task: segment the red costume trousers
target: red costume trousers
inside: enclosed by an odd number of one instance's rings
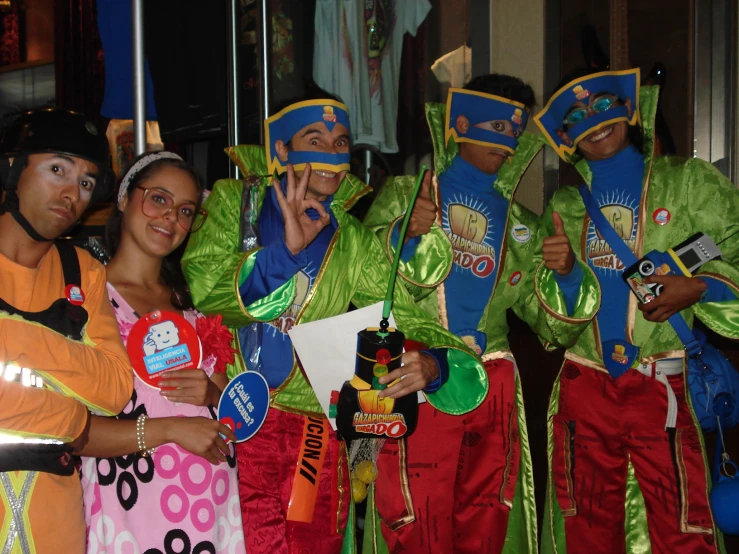
[[[566,360],[561,376],[558,412],[553,418],[554,441],[552,475],[557,501],[564,517],[568,554],[625,554],[625,505],[628,465],[631,461],[647,511],[633,515],[627,525],[633,527],[634,520],[646,517],[652,554],[716,554],[718,550],[714,543],[712,516],[709,507],[705,469],[699,429],[694,422],[686,401],[683,375],[667,377],[677,398],[678,412],[676,428],[665,429],[668,406],[667,386],[651,377],[631,369],[615,380],[607,374]]]
[[[239,474],[239,487],[246,548],[249,554],[331,554],[340,552],[347,523],[350,498],[349,476],[345,450],[333,431],[329,430],[328,444],[318,483],[318,491],[312,523],[293,522],[286,520],[296,467],[303,440],[305,417],[270,408],[263,426],[254,437],[236,446]]]
[[[378,460],[377,505],[382,522],[383,535],[391,552],[441,554],[463,553],[496,554],[501,552],[506,536],[509,514],[515,492],[520,455],[520,439],[518,430],[514,365],[510,360],[500,359],[485,363],[490,385],[489,392],[483,404],[472,412],[462,416],[446,415],[426,403],[420,404],[418,425],[413,435],[404,441],[387,440]]]

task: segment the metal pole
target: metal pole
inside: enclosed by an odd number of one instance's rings
[[[134,140],[135,155],[143,154],[146,149],[146,103],[145,80],[144,43],[144,33],[143,0],[132,0],[132,21],[133,35],[132,39],[133,55],[133,96]]]
[[[228,48],[229,62],[228,69],[229,85],[228,89],[229,127],[229,145],[234,146],[240,144],[240,82],[238,75],[239,17],[238,4],[239,0],[226,0],[228,7],[228,18],[229,26],[228,30],[229,44]],[[238,167],[234,164],[230,164],[231,172],[232,177],[237,179],[241,176]]]
[[[270,112],[269,100],[270,96],[270,88],[269,53],[270,49],[269,36],[268,0],[260,0],[260,6],[261,38],[260,81],[261,85],[260,90],[262,115],[265,120],[269,116]],[[263,143],[264,139],[264,133],[263,126],[260,124],[260,135]]]
[[[373,161],[373,155],[372,151],[367,148],[364,153],[365,174],[365,178],[364,180],[365,184],[370,185],[370,171]]]

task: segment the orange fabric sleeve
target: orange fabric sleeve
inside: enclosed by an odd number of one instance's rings
[[[77,399],[95,412],[107,415],[117,415],[130,399],[133,388],[133,374],[127,355],[120,338],[119,329],[107,296],[105,271],[103,266],[96,261],[85,251],[78,249],[85,301],[84,306],[88,312],[89,318],[83,343],[73,341],[44,327],[13,318],[2,318],[3,331],[0,335],[0,352],[4,351],[4,359],[34,370],[71,398],[63,398],[51,391],[31,390],[21,391],[11,383],[4,384],[0,391],[0,427],[37,435],[47,434],[51,430],[58,430],[53,435],[58,436],[63,430],[73,439],[81,432],[84,425],[84,407],[72,398]],[[51,285],[50,299],[58,298],[61,294]],[[29,401],[29,408],[22,404]],[[58,279],[63,280],[60,273]]]
[[[26,387],[16,382],[8,382],[0,377],[0,421],[3,432],[28,437],[57,439],[66,442],[72,442],[83,432],[87,417],[87,410],[83,404],[72,398],[47,390],[31,387]]]

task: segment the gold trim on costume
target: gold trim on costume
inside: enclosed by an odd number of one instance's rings
[[[706,277],[717,280],[723,283],[732,289],[739,296],[739,285],[733,281],[719,274],[710,272],[702,272],[695,275],[695,277]]]
[[[363,186],[352,196],[344,202],[343,206],[342,206],[345,211],[349,211],[354,204],[361,198],[373,190],[371,186],[358,179],[357,179]],[[349,179],[346,175],[343,179]]]
[[[448,312],[446,306],[446,298],[445,283],[442,281],[436,289],[437,295],[437,308],[439,315],[440,323],[445,329],[449,330]],[[435,201],[438,208],[442,202],[439,183],[435,173],[432,178],[432,186],[434,191]],[[436,221],[437,225],[442,226],[441,209],[438,209],[436,216]]]
[[[449,330],[448,312],[446,306],[446,297],[445,284],[441,283],[437,288],[437,308],[439,312],[439,317],[441,325],[446,329]]]
[[[548,314],[557,319],[566,323],[579,324],[588,322],[593,318],[574,318],[561,315],[551,308],[548,305],[543,299],[539,291],[539,287],[535,284],[534,291],[541,305]],[[538,274],[540,269],[545,263],[543,260],[535,270],[535,275]]]
[[[408,476],[407,465],[407,447],[406,438],[398,439],[399,455],[399,475],[401,487],[401,491],[403,496],[407,515],[388,525],[392,531],[396,531],[402,527],[416,521],[415,512],[413,505]]]
[[[591,220],[589,215],[586,210],[583,222],[583,227],[581,233],[581,239],[580,243],[581,249],[581,258],[587,267],[587,236],[589,227]],[[597,318],[597,312],[600,308],[600,304],[592,320],[592,328],[594,335],[594,339],[596,347],[596,352],[602,360],[604,359],[600,337],[600,333]],[[596,275],[596,281],[599,287],[600,285]],[[601,305],[602,303],[602,296],[601,298]]]
[[[560,507],[563,517],[568,517],[576,515],[578,511],[576,502],[574,496],[574,486],[572,478],[572,467],[571,458],[572,454],[570,447],[571,434],[570,429],[564,421],[562,421],[565,430],[565,434],[563,447],[564,453],[565,475],[568,497],[571,507],[565,510]]]
[[[484,324],[482,321],[477,324],[483,328],[483,330],[487,328],[487,322],[490,314],[489,309],[505,269],[505,262],[508,250],[509,230],[511,216],[515,193],[521,182],[524,175],[539,153],[540,147],[529,160],[521,173],[512,190],[508,206],[505,226],[503,238],[501,242],[501,249],[498,262],[498,270],[495,282],[483,314],[485,318]],[[511,156],[507,160],[511,162]],[[494,183],[494,188],[498,190]]]
[[[513,434],[514,423],[517,421],[518,413],[517,407],[514,401],[514,403],[509,426],[509,447],[506,459],[506,464],[504,470],[503,479],[499,495],[499,501],[510,509],[513,507],[513,499],[506,498],[505,493],[507,480],[511,470],[514,449]],[[515,495],[515,489],[514,491],[514,497]]]
[[[307,308],[315,295],[330,260],[337,241],[342,229],[340,224],[331,240],[328,247],[319,270],[314,280],[314,284],[310,289],[295,319],[295,326],[299,323]],[[294,361],[293,367],[290,373],[284,381],[270,393],[270,406],[276,407],[281,406],[273,401],[280,392],[282,392],[287,385],[294,377],[297,370],[303,371],[300,368],[294,353],[293,354]],[[306,412],[292,408],[288,409],[281,408],[285,411],[302,415],[316,415],[312,412]]]
[[[682,533],[699,534],[713,535],[713,531],[712,527],[705,527],[690,525],[688,521],[689,505],[687,472],[684,461],[683,456],[682,437],[683,429],[675,429],[675,456],[678,469],[679,481],[678,485],[680,494],[681,502],[680,529]]]
[[[385,251],[392,266],[393,256],[391,253],[393,249],[392,244],[392,231],[397,223],[406,216],[402,215],[391,222],[391,223],[386,236],[386,246]],[[433,284],[429,285],[417,282],[406,275],[399,270],[398,275],[403,279],[412,285],[427,289],[432,289],[438,285]],[[442,278],[437,282],[442,283],[447,279],[453,268],[453,261],[443,278]],[[445,240],[451,244],[451,241],[441,227],[440,229]]]
[[[239,289],[240,284],[239,280],[243,266],[251,255],[256,253],[262,249],[262,247],[256,247],[244,253],[235,273],[234,284],[235,295],[240,309],[245,316],[254,321],[260,321],[250,314],[247,308],[244,304]]]
[[[343,468],[342,459],[347,459],[348,464],[348,457],[346,454],[346,443],[342,440],[339,447],[338,465],[337,472],[338,479],[337,483],[338,497],[338,506],[336,518],[336,534],[341,534],[341,515],[343,504],[344,489],[343,486]]]

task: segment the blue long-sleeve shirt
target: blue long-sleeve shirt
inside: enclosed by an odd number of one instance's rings
[[[292,327],[306,297],[313,286],[315,277],[320,268],[334,234],[338,227],[338,223],[330,208],[333,197],[329,197],[320,203],[331,217],[330,222],[305,249],[296,255],[292,254],[286,245],[284,235],[284,221],[274,190],[270,188],[263,204],[258,220],[261,242],[266,246],[256,254],[254,268],[238,288],[245,306],[271,294],[297,274],[296,296],[291,306],[277,319],[268,323],[257,323],[239,330],[240,345],[245,359],[251,361],[250,368],[263,374],[271,389],[279,386],[288,376],[293,366],[293,347],[288,332]],[[435,392],[448,378],[449,370],[446,358],[446,349],[430,349],[425,352],[433,356],[439,366],[439,377],[427,386],[426,392]],[[320,217],[316,210],[310,209],[305,212],[314,221]],[[283,178],[281,185],[285,192],[286,182]]]
[[[495,189],[497,174],[486,174],[457,155],[446,171],[438,177],[442,202],[442,227],[452,243],[454,254],[453,270],[445,282],[449,328],[480,354],[485,351],[487,338],[484,333],[477,329],[483,313],[491,297],[499,268],[501,248],[504,235],[509,203],[503,195]],[[404,245],[401,256],[406,261],[411,259],[421,238],[416,237]],[[397,245],[398,233],[394,228],[392,237],[393,243]]]
[[[253,269],[239,288],[243,303],[247,305],[272,293],[297,274],[297,293],[292,305],[277,319],[268,323],[259,323],[240,329],[239,333],[242,350],[246,359],[260,359],[256,368],[263,374],[271,388],[277,387],[288,377],[293,365],[293,355],[292,344],[287,332],[291,329],[303,303],[313,285],[316,276],[338,224],[330,208],[331,196],[321,203],[331,217],[331,221],[305,249],[296,255],[292,254],[286,246],[284,235],[284,221],[274,190],[270,188],[264,200],[258,220],[261,242],[266,246],[257,253]],[[309,209],[306,214],[316,221],[319,217],[317,210]],[[282,186],[285,191],[285,179]]]

